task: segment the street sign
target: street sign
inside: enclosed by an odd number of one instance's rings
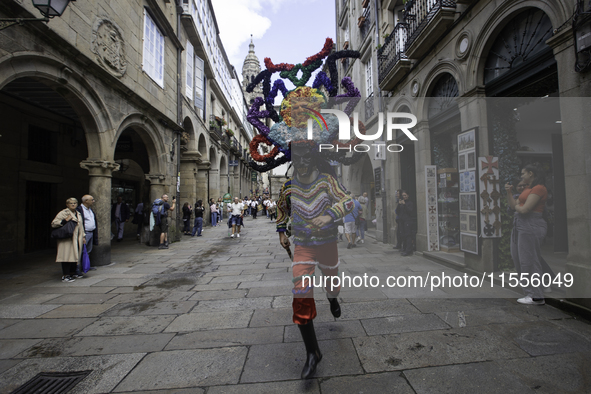
[[[257,180],[257,174],[258,176],[257,172],[252,172],[251,176],[251,180],[252,182],[256,182]]]
[[[234,166],[238,166],[239,164],[239,160],[229,160],[229,166],[233,167]]]

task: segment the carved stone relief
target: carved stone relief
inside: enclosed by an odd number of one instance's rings
[[[121,77],[125,74],[127,63],[125,52],[125,44],[121,30],[116,23],[105,17],[99,17],[95,22],[93,28],[93,37],[91,50],[96,56],[97,61],[114,76]]]

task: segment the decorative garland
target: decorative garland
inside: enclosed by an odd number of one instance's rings
[[[266,144],[270,146],[274,145],[267,139],[265,135],[259,134],[254,137],[249,144],[249,151],[252,159],[258,162],[266,162],[268,163],[274,159],[279,153],[279,148],[276,146],[274,146],[270,153],[266,155],[262,155],[258,153],[258,148],[261,143]]]

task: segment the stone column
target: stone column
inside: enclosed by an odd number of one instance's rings
[[[96,216],[98,229],[98,236],[99,244],[94,246],[91,256],[92,266],[103,266],[111,263],[111,245],[110,241],[111,227],[111,184],[112,172],[119,170],[119,164],[107,161],[86,159],[80,163],[80,167],[89,171],[89,194],[95,198],[95,203],[93,206]]]
[[[195,203],[198,195],[197,190],[197,167],[201,160],[201,154],[196,151],[187,151],[182,153],[181,160],[181,166],[180,171],[181,175],[180,196],[181,201],[185,202],[189,202],[192,207]]]

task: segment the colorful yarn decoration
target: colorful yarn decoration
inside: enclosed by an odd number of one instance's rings
[[[344,143],[338,142],[338,118],[331,114],[321,114],[321,110],[328,101],[319,88],[324,87],[331,98],[336,96],[337,102],[347,101],[345,112],[350,115],[361,98],[350,77],[343,78],[341,84],[344,90],[343,94],[337,96],[338,90],[338,72],[335,60],[348,57],[359,58],[360,54],[356,51],[340,51],[330,54],[334,47],[333,39],[327,38],[321,51],[309,57],[301,64],[280,63],[275,65],[270,58],[263,59],[266,69],[260,72],[247,87],[246,92],[252,92],[256,86],[262,83],[263,97],[256,97],[247,114],[247,120],[255,127],[259,134],[250,142],[249,149],[252,159],[249,164],[256,171],[265,172],[291,160],[291,141],[307,141],[316,148],[318,143],[326,143],[330,141],[340,147],[349,147],[362,141],[356,137]],[[345,152],[331,152],[326,156],[343,163],[355,162],[364,154],[356,152],[349,158]],[[328,75],[322,71],[317,74],[312,87],[306,86],[314,71],[322,67],[324,58],[328,69]],[[296,87],[293,91],[288,91],[283,80],[277,78],[271,88],[271,77],[278,72],[280,78],[290,80]],[[280,90],[283,96],[280,115],[274,107],[275,99]],[[308,141],[308,121],[314,119],[311,130],[314,140]],[[265,155],[260,153],[263,145],[272,147],[271,151]],[[270,129],[262,119],[272,119],[275,123]],[[359,121],[359,131],[365,133],[365,126]],[[263,105],[266,110],[260,110]],[[306,99],[303,102],[297,99]]]

